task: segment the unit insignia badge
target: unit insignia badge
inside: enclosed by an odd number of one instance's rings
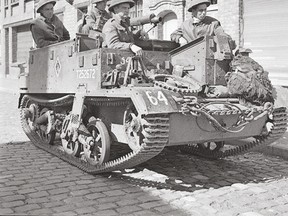
[[[55,67],[56,76],[59,77],[59,76],[61,69],[61,64],[59,58],[60,57],[57,57]]]

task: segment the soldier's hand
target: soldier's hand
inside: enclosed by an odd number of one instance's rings
[[[143,52],[142,48],[136,45],[132,44],[130,48],[133,53],[135,53],[135,55],[140,56],[144,55],[143,54]]]
[[[173,41],[177,43],[179,43],[180,36],[181,38],[182,36],[181,35],[174,33],[172,33],[170,37],[171,41]]]
[[[185,38],[181,37],[180,37],[178,41],[180,44],[182,46],[186,44],[187,44],[187,40]]]
[[[149,35],[143,30],[140,30],[140,39],[144,40],[148,40],[149,39]]]

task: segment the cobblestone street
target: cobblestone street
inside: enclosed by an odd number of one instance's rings
[[[201,158],[196,156],[181,154],[166,148],[160,155],[151,160],[125,172],[116,172],[98,175],[90,175],[35,147],[28,139],[21,128],[17,107],[18,95],[8,92],[0,92],[0,117],[1,123],[0,138],[0,215],[65,215],[69,216],[78,215],[163,215],[188,215],[197,216],[208,215],[231,216],[288,215],[288,191],[287,187],[288,167],[287,161],[277,157],[269,156],[254,152],[239,156],[215,161]]]

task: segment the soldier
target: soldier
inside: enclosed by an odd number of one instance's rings
[[[135,5],[134,0],[110,0],[108,4],[108,10],[113,13],[113,17],[107,21],[103,28],[103,32],[105,35],[105,41],[108,48],[125,49],[130,50],[139,56],[142,56],[143,52],[142,48],[134,44],[134,40],[141,37],[143,33],[142,31],[139,31],[135,34],[132,33],[129,20],[129,9]]]
[[[220,22],[216,19],[209,16],[206,16],[207,8],[210,4],[210,0],[192,0],[189,6],[188,11],[192,13],[192,18],[187,20],[182,24],[180,28],[175,31],[171,34],[171,40],[183,44],[190,42],[202,36],[209,35],[211,36],[216,35],[225,35],[229,37],[231,40],[231,37],[224,33],[224,31],[220,24]],[[233,49],[236,47],[232,48]]]
[[[107,20],[111,18],[111,17],[107,11],[105,10],[106,6],[106,0],[92,0],[91,3],[91,7],[88,11],[87,15],[83,18],[85,19],[84,22],[85,23],[82,28],[82,33],[87,34],[89,34],[89,30],[94,30],[100,32],[102,32],[103,27]]]
[[[56,4],[56,0],[40,0],[37,6],[37,8],[36,12],[41,14],[39,15],[42,15],[31,22],[30,28],[34,40],[37,46],[37,48],[41,48],[52,44],[70,39],[70,36],[68,31],[64,26],[63,24],[57,16],[53,14],[54,5]]]

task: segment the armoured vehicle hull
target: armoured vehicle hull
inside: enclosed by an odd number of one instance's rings
[[[177,49],[175,45],[170,42],[156,41],[147,41],[148,45],[143,58],[135,57],[131,52],[127,51],[95,47],[95,41],[83,36],[78,36],[75,41],[64,42],[30,52],[28,73],[21,77],[21,100],[20,104],[22,125],[25,132],[35,145],[90,173],[96,173],[107,172],[132,167],[145,161],[157,155],[167,146],[173,146],[184,151],[212,158],[218,158],[242,153],[256,146],[270,143],[282,136],[286,129],[287,115],[285,108],[274,108],[269,102],[262,106],[246,106],[240,103],[242,99],[231,97],[205,97],[205,85],[225,85],[224,77],[229,67],[230,57],[226,47],[212,37],[203,38]],[[273,126],[266,128],[268,122]]]

